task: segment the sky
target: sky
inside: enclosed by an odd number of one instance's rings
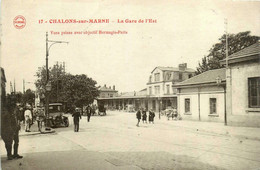
[[[36,78],[35,74],[38,68],[45,65],[46,47],[46,32],[48,32],[50,40],[61,41],[68,41],[70,44],[55,44],[50,48],[49,57],[49,67],[58,62],[66,62],[66,71],[75,74],[85,74],[97,81],[98,85],[115,86],[119,92],[138,91],[145,88],[151,71],[158,66],[166,66],[177,67],[181,63],[187,63],[188,67],[195,69],[203,56],[207,55],[209,50],[225,32],[224,18],[228,19],[228,33],[236,33],[251,30],[251,34],[260,36],[259,18],[260,14],[260,2],[254,1],[202,0],[164,1],[144,1],[134,0],[130,2],[113,0],[109,1],[103,0],[95,1],[85,0],[81,1],[63,0],[48,0],[42,1],[22,0],[1,1],[1,65],[5,70],[7,81],[7,92],[10,92],[10,81],[15,81],[17,91],[23,91],[23,79],[25,79],[25,88],[35,89],[33,82]],[[107,34],[85,35],[58,35],[51,34],[51,31],[57,32],[96,31],[126,31],[128,34],[112,35]],[[53,19],[74,19],[78,20],[99,19],[109,19],[110,23],[87,23],[55,24],[48,22]],[[16,29],[13,24],[14,18],[20,14],[27,20],[24,29]],[[154,19],[157,23],[117,23],[117,20],[127,20]],[[38,23],[41,19],[48,23]]]

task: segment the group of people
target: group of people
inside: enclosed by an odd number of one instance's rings
[[[143,108],[139,108],[139,109],[136,114],[136,117],[138,121],[137,120],[137,125],[135,126],[139,126],[140,121],[142,118],[143,123],[147,123],[147,111]],[[149,123],[154,123],[154,119],[155,115],[154,111],[151,109],[150,108],[148,117]]]
[[[78,132],[79,130],[79,122],[81,118],[80,108],[79,110],[79,108],[75,108],[75,110],[72,114],[73,119],[74,123],[74,132]],[[88,105],[86,108],[85,113],[86,111],[87,117],[87,121],[90,122],[90,118],[93,113],[93,108],[90,108],[92,107]]]

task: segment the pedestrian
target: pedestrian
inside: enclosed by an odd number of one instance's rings
[[[91,115],[95,115],[96,109],[95,105],[92,105],[91,108],[91,113],[92,111]]]
[[[13,137],[14,143],[13,150],[14,150],[13,154],[13,158],[18,158],[16,159],[23,158],[23,156],[21,156],[18,154],[19,140],[19,132],[21,128],[20,122],[23,120],[21,120],[21,116],[22,108],[21,106],[18,102],[17,106],[14,111],[11,118],[12,118],[12,127],[14,132],[14,136]]]
[[[74,114],[73,112],[72,117],[74,117],[74,132],[78,132],[79,130],[79,122],[81,118],[80,110],[77,108],[76,107]]]
[[[18,153],[19,139],[20,121],[17,115],[18,112],[15,110],[19,108],[16,108],[14,111],[10,106],[8,107],[2,106],[1,109],[1,136],[5,144],[5,146],[7,153],[7,160],[11,160],[15,158],[20,159],[18,158],[23,158],[23,156],[20,156]],[[12,150],[13,140],[14,142],[14,147],[13,145],[14,150],[14,154],[12,156]]]
[[[149,123],[154,123],[154,120],[155,114],[151,108],[149,111]]]
[[[173,114],[172,119],[177,120],[178,115],[176,107],[174,107],[173,109],[173,113],[172,116]]]
[[[146,122],[147,124],[147,118],[146,109],[142,109],[142,119],[143,123]]]
[[[42,122],[43,122],[45,118],[44,111],[42,108],[38,108],[36,112],[36,119],[38,127],[38,129],[41,133],[42,131],[41,132],[42,127]]]
[[[30,105],[27,105],[26,108],[24,115],[25,119],[25,132],[30,132],[30,127],[32,119],[32,114],[30,109]]]
[[[92,108],[88,105],[86,110],[87,112],[87,120],[89,123],[90,119],[92,112]]]
[[[136,126],[140,127],[139,126],[139,125],[141,117],[141,109],[140,107],[136,114],[136,117],[138,121]]]
[[[7,154],[7,160],[11,160],[13,159],[12,154],[12,145],[14,133],[11,122],[11,115],[9,111],[8,112],[6,108],[2,108],[1,106],[1,136],[5,144],[5,146]]]

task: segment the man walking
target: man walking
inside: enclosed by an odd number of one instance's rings
[[[32,118],[32,114],[30,109],[30,105],[27,105],[26,108],[24,115],[25,119],[25,132],[30,132],[30,125]]]
[[[79,122],[81,118],[80,110],[77,108],[76,107],[74,114],[73,112],[72,117],[74,117],[74,132],[78,132],[79,130]]]
[[[87,112],[87,120],[89,123],[90,119],[92,112],[92,108],[88,105],[86,110]]]
[[[136,126],[139,127],[139,125],[141,117],[141,110],[140,107],[136,114],[136,117],[138,121]]]

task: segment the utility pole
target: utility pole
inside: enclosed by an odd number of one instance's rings
[[[51,85],[49,81],[49,75],[48,62],[48,58],[50,49],[54,44],[61,43],[67,43],[68,45],[68,42],[62,41],[53,41],[48,39],[48,32],[46,32],[46,95],[47,93],[46,98],[46,116],[48,119],[49,113],[49,97],[51,89]],[[48,128],[49,126],[49,122],[47,121],[46,129],[50,129]],[[49,42],[51,43],[49,47]]]
[[[15,80],[14,78],[14,95],[16,93],[16,89]]]
[[[225,19],[225,31],[226,45],[226,69],[228,69],[228,21],[229,20]]]
[[[10,80],[10,93],[14,92],[13,91],[12,82]]]
[[[225,50],[226,54],[226,85],[223,85],[224,93],[224,123],[226,127],[227,123],[227,113],[226,106],[227,108],[226,104],[227,100],[226,99],[227,92],[226,91],[226,86],[228,85],[230,76],[231,75],[227,74],[228,66],[228,21],[229,20],[225,19],[225,33],[226,37],[225,35],[226,41],[226,52]]]
[[[23,78],[23,93],[25,93],[25,80]]]

